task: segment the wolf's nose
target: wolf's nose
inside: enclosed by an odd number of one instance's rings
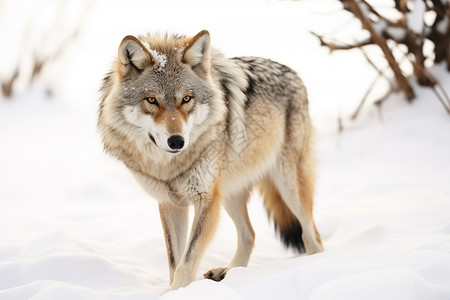
[[[184,144],[184,139],[182,136],[178,135],[173,135],[175,136],[171,136],[168,140],[168,144],[171,149],[177,150],[183,148]]]

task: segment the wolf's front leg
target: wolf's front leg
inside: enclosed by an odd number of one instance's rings
[[[204,252],[212,237],[219,219],[220,209],[220,188],[219,184],[216,184],[213,191],[208,195],[203,195],[194,201],[195,214],[190,236],[184,253],[176,269],[171,287],[173,289],[177,289],[186,286],[194,280],[200,260]]]
[[[215,268],[210,270],[204,274],[204,277],[210,279],[217,281],[221,281],[229,270],[234,267],[242,266],[246,267],[248,263],[254,244],[255,234],[250,221],[247,210],[247,202],[250,196],[251,189],[247,189],[239,193],[235,193],[224,197],[222,204],[225,209],[235,224],[238,236],[238,246],[235,254],[232,260],[228,266]]]
[[[170,284],[172,284],[175,270],[180,261],[186,246],[187,231],[188,223],[188,207],[181,207],[168,203],[164,203],[159,205],[160,216],[164,232],[167,251],[170,274]]]

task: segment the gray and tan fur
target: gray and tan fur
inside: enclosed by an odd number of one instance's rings
[[[263,195],[265,206],[286,246],[311,254],[323,251],[321,240],[313,219],[314,167],[314,156],[311,146],[312,133],[306,91],[301,81],[294,71],[283,65],[263,58],[249,57],[226,58],[211,47],[209,32],[203,31],[193,37],[169,35],[126,36],[120,45],[114,67],[104,80],[98,125],[102,136],[105,150],[127,166],[144,189],[159,202],[160,214],[165,236],[170,272],[170,282],[172,289],[186,286],[195,279],[200,259],[214,232],[222,205],[235,223],[238,236],[238,246],[234,257],[228,266],[210,270],[203,276],[220,281],[231,267],[247,265],[253,247],[255,235],[248,216],[246,204],[252,189],[257,186]],[[188,238],[188,207],[194,204],[195,216]]]

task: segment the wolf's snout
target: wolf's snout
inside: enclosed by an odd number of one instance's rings
[[[182,148],[183,148],[185,142],[183,137],[179,135],[174,135],[169,138],[167,142],[168,142],[168,144],[171,149],[178,150]]]

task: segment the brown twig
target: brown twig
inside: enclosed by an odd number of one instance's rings
[[[450,114],[450,99],[448,95],[442,85],[428,70],[424,69],[422,71],[432,83],[430,86],[438,99],[444,107],[448,114]],[[437,90],[436,86],[440,88],[441,93]]]
[[[378,81],[381,77],[382,76],[377,76],[372,82],[368,89],[367,90],[355,111],[351,116],[351,120],[355,120],[357,116],[362,108],[365,102],[375,86]]]
[[[378,114],[380,119],[380,122],[383,122],[382,105],[385,100],[387,100],[392,93],[396,93],[399,91],[394,90],[391,85],[390,87],[385,93],[382,97],[379,98],[373,103],[377,109]]]
[[[31,75],[29,80],[30,84],[34,81],[37,76],[42,72],[43,67],[49,63],[49,62],[58,58],[64,51],[67,46],[71,41],[76,39],[80,32],[80,28],[78,27],[74,30],[73,30],[71,34],[69,34],[67,38],[60,43],[57,49],[53,52],[47,55],[46,57],[39,59],[37,54],[34,54],[34,59],[35,63],[34,63]]]
[[[356,119],[364,104],[369,95],[373,89],[375,85],[380,78],[384,78],[388,82],[390,87],[389,90],[388,94],[390,94],[393,89],[394,91],[394,88],[390,82],[390,81],[386,76],[384,70],[382,70],[376,66],[376,65],[370,58],[365,51],[362,51],[363,54],[368,62],[378,73],[378,75],[372,83],[368,89],[360,102],[360,103],[354,112],[351,116],[351,119],[354,120]]]
[[[13,89],[14,84],[17,79],[19,75],[19,71],[17,68],[9,80],[3,81],[1,82],[1,86],[2,94],[4,98],[8,98],[12,95]]]
[[[339,43],[331,43],[324,40],[326,39],[322,36],[313,32],[309,32],[318,38],[321,44],[321,46],[325,46],[329,48],[331,53],[332,52],[336,50],[348,50],[357,48],[361,48],[365,46],[373,44],[373,42],[369,39],[353,44],[348,44],[340,42]]]
[[[396,21],[393,21],[385,17],[378,12],[371,4],[364,0],[362,2],[368,7],[369,11],[373,14],[379,19],[383,21],[390,27],[401,27],[401,28],[405,27],[406,22],[406,18],[404,17],[401,18]]]
[[[385,71],[380,69],[372,60],[365,51],[362,51],[362,53],[366,59],[369,64],[377,71],[379,75],[384,77],[389,83],[392,86],[388,77],[386,76]]]

